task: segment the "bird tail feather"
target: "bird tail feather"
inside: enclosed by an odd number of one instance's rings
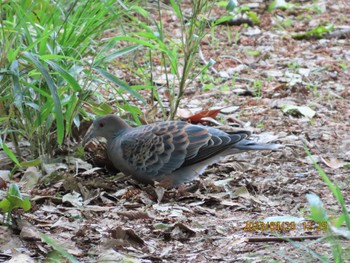
[[[283,147],[283,145],[279,144],[266,144],[258,143],[254,141],[250,140],[242,140],[234,144],[233,148],[243,151],[256,150],[277,150]]]

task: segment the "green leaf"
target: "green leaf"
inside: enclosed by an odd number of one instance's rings
[[[4,151],[16,165],[19,165],[20,163],[14,154],[8,147],[4,142],[3,144],[1,137],[0,139],[0,149],[1,147]]]
[[[159,39],[159,34],[156,30],[156,32],[138,32],[134,34],[136,35],[149,40],[153,40],[158,41]]]
[[[335,188],[335,194],[336,198],[338,201],[342,209],[343,215],[348,229],[350,230],[350,218],[349,211],[347,209],[345,202],[338,185],[336,183]]]
[[[27,198],[26,198],[21,202],[20,207],[21,208],[26,212],[30,210],[31,208],[31,204],[29,199]]]
[[[14,103],[19,111],[23,114],[23,106],[22,108],[23,102],[23,96],[20,83],[19,82],[19,73],[18,60],[14,60],[11,64],[10,69],[12,74],[13,84],[13,91]]]
[[[237,1],[233,0],[229,0],[227,5],[226,7],[226,11],[231,12],[235,9],[237,5]]]
[[[156,46],[147,41],[142,40],[135,38],[130,37],[126,37],[122,36],[124,37],[114,37],[113,40],[120,40],[127,41],[135,43],[140,44],[147,47],[152,48],[152,49],[161,51],[165,52],[167,51],[158,46]]]
[[[134,10],[139,13],[146,18],[150,17],[149,16],[149,12],[142,8],[138,6],[132,6],[132,10]]]
[[[260,55],[260,51],[256,50],[246,50],[245,52],[250,55],[255,56],[256,56]]]
[[[172,7],[174,11],[177,16],[177,17],[182,18],[183,14],[182,16],[182,12],[178,3],[176,2],[178,1],[170,0],[170,4]]]
[[[46,60],[46,64],[47,63],[53,67],[64,79],[68,82],[75,92],[79,92],[81,91],[81,87],[80,86],[73,76],[71,76],[69,72],[64,69],[59,65],[52,61],[48,60]]]
[[[52,35],[52,31],[49,31],[45,33],[41,32],[40,38],[36,39],[35,41],[30,43],[30,45],[28,45],[25,49],[23,53],[28,53],[29,50],[33,49],[36,45],[41,43],[41,42],[45,41],[46,38],[50,36],[51,33]],[[30,34],[28,31],[26,35],[29,36]],[[22,24],[26,24],[28,23],[24,23]]]
[[[142,112],[137,106],[129,105],[131,104],[127,104],[123,105],[119,105],[119,109],[120,108],[124,110],[133,114],[140,115],[142,114]]]
[[[97,104],[92,102],[90,102],[90,103],[92,107],[92,112],[96,114],[97,115],[101,116],[106,115],[112,113],[113,109],[108,104],[104,103]]]
[[[328,218],[322,202],[320,198],[317,195],[313,194],[307,194],[306,197],[310,206],[310,210],[312,218],[315,222],[324,222],[328,220]]]
[[[63,141],[64,137],[64,121],[60,99],[58,94],[56,85],[50,75],[48,71],[42,63],[37,59],[36,55],[28,52],[23,52],[24,56],[34,63],[34,64],[39,70],[42,74],[45,79],[50,91],[53,98],[55,111],[56,120],[57,128],[57,141],[59,145],[61,145]]]
[[[271,2],[268,7],[267,10],[270,12],[277,9],[285,10],[290,9],[294,7],[294,5],[290,3],[288,3],[284,0],[275,0]]]
[[[314,38],[320,39],[325,36],[324,35],[333,31],[334,29],[335,28],[331,25],[330,25],[326,27],[322,26],[320,26],[303,33],[298,34],[294,34],[292,37],[295,39],[298,39],[311,38],[309,37]]]
[[[129,46],[116,51],[104,57],[100,58],[98,58],[94,64],[94,66],[98,66],[102,63],[109,62],[114,59],[122,56],[132,52],[133,51],[141,47],[143,45],[131,45],[133,46]],[[114,40],[113,43],[115,42]]]
[[[41,54],[40,59],[44,61],[49,60],[54,60],[56,59],[60,61],[65,60],[73,61],[73,62],[77,63],[81,63],[81,61],[76,59],[72,57],[62,55],[52,54],[44,54],[46,55],[42,55]]]
[[[4,199],[0,201],[0,207],[3,211],[3,213],[6,213],[10,211],[11,204],[10,203],[8,199],[4,198]]]
[[[18,54],[21,49],[21,46],[18,47],[18,48],[14,50],[15,49],[12,49],[8,50],[7,57],[9,62],[14,62],[12,61],[16,60]]]
[[[144,103],[146,103],[143,97],[129,86],[129,85],[115,76],[109,73],[103,69],[98,67],[95,67],[94,70],[95,70],[101,74],[103,76],[109,80],[116,85],[120,87],[130,94]]]
[[[20,199],[22,199],[22,196],[19,190],[19,188],[17,184],[11,184],[8,191],[8,196],[11,196],[16,197]]]
[[[75,115],[75,110],[77,109],[79,101],[78,96],[77,98],[76,94],[73,94],[67,97],[69,98],[67,105],[67,108],[65,113],[66,127],[66,134],[67,136],[70,132],[71,128],[71,124],[74,113]]]
[[[248,17],[250,17],[255,25],[256,25],[260,24],[260,20],[256,12],[250,11],[249,11],[246,13]]]
[[[0,206],[4,211],[5,212],[10,212],[10,214],[12,210],[16,208],[21,208],[25,211],[29,211],[31,208],[31,204],[28,198],[23,199],[17,184],[11,184],[8,190],[7,195],[5,199],[1,201]]]
[[[225,22],[230,21],[236,16],[230,15],[227,16],[223,16],[217,19],[217,21],[216,19],[214,23],[217,25],[218,25]]]
[[[346,215],[342,214],[335,220],[334,226],[337,228],[339,228],[345,221],[345,216]]]
[[[79,261],[72,255],[68,253],[65,249],[52,239],[48,236],[42,233],[39,233],[39,234],[44,241],[54,249],[57,251],[63,256],[69,260],[70,262],[75,263],[79,263]]]
[[[41,160],[40,159],[36,159],[31,161],[22,162],[18,165],[21,167],[24,167],[37,166],[41,164]]]

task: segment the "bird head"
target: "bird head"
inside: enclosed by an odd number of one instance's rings
[[[87,142],[96,137],[103,137],[107,139],[107,141],[111,140],[114,137],[121,131],[129,127],[121,118],[115,115],[111,114],[103,116],[102,116],[96,119],[84,137],[82,144],[85,145]]]

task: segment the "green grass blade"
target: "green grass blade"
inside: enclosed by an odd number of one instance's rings
[[[31,62],[35,63],[34,64],[42,74],[50,90],[51,94],[53,98],[55,111],[56,120],[57,128],[57,141],[59,145],[61,145],[63,141],[64,135],[64,122],[61,104],[56,85],[50,75],[48,71],[42,63],[38,60],[34,54],[27,52],[23,52],[24,56],[28,58]]]
[[[109,80],[116,85],[120,87],[130,94],[144,103],[146,103],[143,97],[129,86],[129,85],[115,76],[109,73],[103,69],[98,67],[95,67],[94,69],[107,79]]]
[[[23,106],[22,108],[23,102],[23,96],[21,88],[19,81],[19,73],[18,60],[14,60],[11,64],[10,69],[12,74],[13,84],[13,91],[14,103],[19,111],[21,112],[19,113],[23,113]]]
[[[4,144],[1,138],[0,139],[0,146],[4,151],[16,165],[20,165],[20,162],[19,161],[14,154],[8,147],[5,143]]]
[[[340,190],[337,184],[336,186],[337,198],[340,204],[345,221],[348,229],[350,230],[350,218],[349,213],[346,207],[346,205]]]
[[[313,163],[316,169],[322,178],[326,183],[327,185],[330,189],[335,197],[337,198],[336,189],[335,185],[333,184],[326,174],[322,169],[314,160],[311,155],[310,151],[307,149],[305,145],[304,144],[304,148],[307,154]]]
[[[177,1],[171,0],[170,1],[170,3],[177,16],[178,17],[182,19],[183,15],[182,14],[182,10],[181,12],[180,7]]]
[[[150,43],[150,42],[135,38],[131,37],[124,36],[120,37],[115,37],[111,39],[116,40],[121,41],[121,40],[139,44],[147,47],[152,48],[152,49],[161,51],[165,52],[167,51],[163,49],[158,46],[156,46]]]
[[[304,144],[304,148],[307,154],[313,163],[315,167],[319,174],[326,183],[328,187],[332,192],[335,198],[336,198],[340,205],[342,209],[343,214],[347,225],[347,228],[350,229],[350,218],[349,213],[346,207],[343,197],[339,188],[337,185],[332,183],[332,182],[323,170],[313,159],[310,152]]]
[[[48,60],[44,61],[47,63],[59,73],[71,86],[75,92],[79,92],[81,91],[81,87],[80,86],[73,76],[70,75],[66,70],[56,63],[52,61]]]
[[[67,259],[72,263],[79,263],[79,262],[74,256],[70,254],[61,246],[47,235],[43,234],[44,233],[39,233],[39,234],[43,240],[45,242],[49,245],[55,250],[59,252],[61,255]]]
[[[102,64],[103,63],[109,62],[114,59],[121,56],[125,55],[141,47],[143,45],[131,45],[133,46],[129,46],[116,51],[104,57],[98,57],[95,62],[94,65],[94,66],[98,66]],[[111,49],[114,44],[115,41],[112,41],[113,45],[111,45]],[[108,46],[110,46],[109,44]]]

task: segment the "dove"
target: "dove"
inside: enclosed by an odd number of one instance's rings
[[[104,137],[107,141],[107,155],[117,169],[127,175],[142,183],[151,184],[158,182],[163,186],[167,188],[177,187],[192,180],[204,172],[207,166],[218,162],[228,155],[253,150],[278,150],[283,145],[277,144],[260,144],[248,138],[252,133],[245,130],[230,132],[225,132],[212,127],[191,124],[183,121],[167,121],[144,125],[137,127],[131,127],[122,119],[116,115],[110,114],[98,118],[93,122],[92,126],[85,136],[82,143],[84,145],[94,137]]]

